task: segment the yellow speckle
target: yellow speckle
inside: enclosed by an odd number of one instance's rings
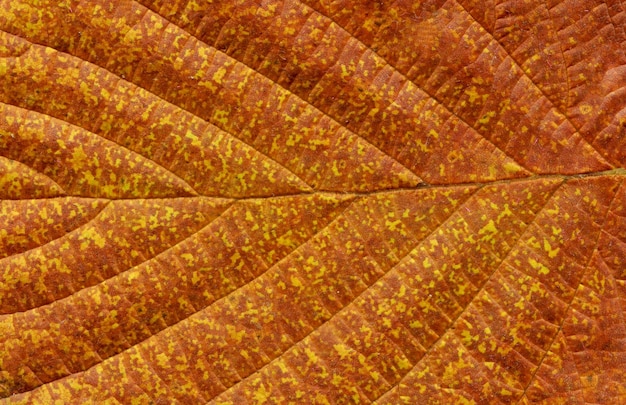
[[[411,362],[406,358],[404,357],[399,359],[398,358],[397,363],[399,368],[407,370],[411,368],[412,366]]]
[[[88,158],[81,144],[78,147],[74,148],[70,162],[74,170],[78,172],[85,168]]]
[[[189,130],[188,129],[185,136],[186,138],[191,140],[193,146],[201,146],[201,143],[198,137]]]
[[[582,104],[579,106],[579,110],[582,114],[586,115],[590,114],[593,110],[593,109],[590,105],[586,104]]]
[[[88,248],[90,244],[90,242],[94,242],[98,247],[103,248],[106,243],[106,239],[96,231],[96,229],[92,227],[83,230],[79,236],[79,240],[84,240],[81,244],[81,250],[84,250]]]
[[[156,355],[157,359],[157,362],[159,366],[165,368],[167,365],[169,356],[165,353],[160,353]]]
[[[475,86],[473,86],[470,88],[465,90],[465,95],[466,93],[469,97],[469,102],[472,104],[478,99],[486,96],[481,96],[477,91]]]
[[[489,221],[478,233],[479,235],[483,235],[481,239],[482,241],[495,243],[493,242],[495,242],[494,236],[498,233],[498,231],[493,220],[489,220]]]
[[[468,290],[469,285],[467,284],[458,284],[457,287],[454,291],[457,296],[461,296],[465,295],[467,288]]]
[[[411,321],[409,325],[410,327],[415,329],[416,328],[423,328],[423,324],[421,322],[417,321]]]
[[[271,392],[267,390],[263,384],[261,384],[259,388],[254,392],[254,400],[255,400],[257,404],[262,404],[266,402],[270,396]]]
[[[189,253],[182,253],[180,257],[186,260],[188,266],[192,266],[194,265],[196,261],[193,255]]]
[[[545,275],[549,273],[549,269],[544,265],[531,258],[528,262],[535,270],[538,270],[538,273],[542,275]]]
[[[560,249],[561,248],[552,249],[552,248],[548,240],[546,239],[544,239],[544,249],[548,254],[549,257],[552,258],[556,257]]]
[[[306,355],[309,360],[310,363],[315,364],[319,361],[319,359],[317,355],[313,351],[308,348],[305,348],[304,350]]]
[[[484,116],[478,120],[478,123],[483,124],[487,124],[490,120],[492,118],[496,115],[495,111],[491,111],[487,113]]]
[[[504,168],[506,172],[511,173],[516,173],[522,170],[522,168],[518,165],[514,163],[508,162],[504,164]]]
[[[221,84],[226,73],[226,69],[224,67],[220,67],[214,74],[212,78],[213,80],[219,84]]]
[[[472,336],[470,332],[468,330],[464,330],[462,333],[463,341],[465,345],[469,345],[473,342],[471,341],[477,341],[479,337],[477,336]]]
[[[341,75],[342,79],[345,79],[350,76],[350,73],[345,65],[342,64],[341,67]]]
[[[80,89],[83,95],[86,102],[90,104],[93,103],[93,105],[97,105],[98,101],[97,97],[92,94],[91,93],[91,88],[85,82],[81,82],[80,87]]]
[[[337,162],[335,161],[333,161],[332,171],[335,176],[340,176],[341,174],[337,167]]]
[[[350,355],[350,350],[346,345],[342,344],[335,344],[333,347],[337,352],[342,360],[346,357]]]
[[[387,220],[386,223],[387,228],[391,231],[396,231],[398,226],[401,224],[401,220],[391,221]]]
[[[293,286],[298,288],[301,290],[303,289],[303,285],[301,281],[298,277],[292,275],[290,279]]]
[[[242,340],[245,334],[245,330],[240,330],[242,331],[237,332],[235,327],[231,325],[227,325],[226,328],[228,332],[230,338],[234,340],[237,343],[241,343]]]

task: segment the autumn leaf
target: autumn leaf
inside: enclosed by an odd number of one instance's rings
[[[614,404],[626,402],[626,45],[626,9],[616,0],[505,1],[327,0],[102,1],[4,0],[0,2],[0,395],[6,404],[165,403],[263,404],[276,403],[484,404],[511,403]]]

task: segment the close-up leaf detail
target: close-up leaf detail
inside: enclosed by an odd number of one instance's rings
[[[626,404],[626,4],[619,0],[179,0],[0,0],[0,404]]]

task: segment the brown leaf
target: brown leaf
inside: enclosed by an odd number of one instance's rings
[[[477,403],[620,403],[626,400],[626,321],[626,170],[626,69],[626,9],[617,1],[570,0],[546,2],[333,0],[270,1],[63,1],[7,0],[0,3],[0,257],[0,393],[7,403],[213,403],[217,404],[266,403]]]

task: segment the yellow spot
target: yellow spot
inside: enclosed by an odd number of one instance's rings
[[[189,130],[188,129],[185,136],[186,138],[191,140],[193,146],[201,146],[201,143],[198,137]]]
[[[204,87],[208,89],[212,92],[216,92],[217,90],[217,86],[214,85],[213,82],[209,81],[199,81],[197,85],[200,86]]]
[[[390,231],[396,231],[398,226],[399,225],[401,224],[401,220],[391,221],[387,220],[386,223],[386,225]]]
[[[185,259],[185,262],[186,260],[188,266],[192,266],[194,265],[196,261],[193,255],[189,253],[185,253],[180,255],[181,258]]]
[[[224,67],[220,67],[214,74],[212,78],[213,80],[219,84],[221,84],[226,73],[226,69]]]
[[[508,162],[504,164],[504,168],[506,172],[511,173],[516,173],[522,170],[520,166],[514,163]]]
[[[240,258],[241,260],[241,254],[237,251],[230,257],[231,261],[231,265],[235,265]],[[242,260],[239,264],[238,269],[240,271],[243,266],[243,262]]]
[[[473,342],[471,341],[476,341],[478,340],[478,336],[472,336],[470,332],[468,330],[464,330],[462,333],[463,341],[466,346],[470,345]]]
[[[538,273],[542,275],[545,275],[549,273],[549,269],[544,265],[531,258],[530,260],[529,258],[529,264],[536,270],[538,270]]]
[[[73,150],[72,157],[70,161],[74,170],[78,172],[82,170],[86,166],[88,158],[81,144]]]
[[[330,140],[328,139],[318,140],[320,139],[313,139],[308,141],[311,150],[316,150],[318,146],[329,146],[330,144]],[[297,120],[293,121],[296,122],[297,122]]]
[[[101,292],[96,290],[95,290],[90,296],[97,305],[101,305],[102,301]]]
[[[509,204],[504,204],[504,211],[501,212],[498,216],[497,220],[498,222],[503,218],[512,216],[512,212],[510,211]]]
[[[270,396],[271,392],[267,391],[267,390],[263,384],[261,384],[259,388],[256,390],[254,394],[254,398],[257,404],[262,404],[266,402]]]
[[[337,167],[337,165],[336,161],[333,161],[332,171],[335,176],[340,176],[341,174]]]
[[[481,239],[481,240],[489,242],[494,240],[494,234],[495,236],[498,232],[498,231],[493,220],[489,220],[489,222],[480,230],[479,231],[479,235],[484,235]]]
[[[336,374],[333,374],[333,378],[332,381],[331,381],[334,386],[338,387],[342,384],[343,380],[343,379],[340,375]]]
[[[342,79],[345,79],[350,76],[350,73],[345,65],[341,65],[341,75]]]
[[[590,105],[586,104],[581,104],[579,107],[580,112],[584,115],[586,115],[590,114],[593,110],[593,109]]]
[[[411,362],[406,358],[404,357],[402,358],[397,360],[398,367],[401,369],[409,370],[412,366]]]
[[[310,362],[310,363],[315,364],[319,361],[319,359],[315,353],[316,352],[314,352],[308,348],[305,348],[304,350]]]
[[[81,245],[81,250],[84,250],[88,248],[90,244],[90,241],[95,243],[98,247],[103,248],[106,243],[106,239],[101,236],[96,230],[95,228],[87,228],[82,231],[80,237],[79,235],[79,240],[85,241]]]
[[[109,100],[111,95],[105,88],[101,89],[100,93],[103,98],[108,101]]]
[[[549,257],[552,258],[556,257],[560,249],[561,248],[552,249],[552,248],[548,240],[546,239],[544,239],[544,249],[548,254]]]
[[[477,121],[481,124],[487,124],[490,120],[492,118],[496,115],[495,111],[491,111],[487,113],[480,119]]]
[[[465,295],[467,288],[468,290],[469,285],[467,284],[462,284],[458,285],[454,292],[457,296],[461,296]]]
[[[333,347],[337,352],[340,356],[341,361],[342,360],[346,357],[350,355],[350,350],[346,345],[342,344],[335,344]]]
[[[92,94],[91,95],[91,90],[89,86],[84,82],[81,82],[80,87],[81,93],[83,94],[84,98],[87,103],[91,102],[95,105],[97,105],[98,101],[97,97]]]
[[[168,355],[164,353],[160,353],[158,354],[157,355],[157,362],[160,367],[164,368],[167,366],[168,360]]]
[[[293,286],[298,288],[301,290],[303,289],[303,285],[300,279],[295,276],[291,276],[291,278],[290,279]]]
[[[242,339],[245,334],[245,330],[240,330],[242,331],[237,332],[235,327],[231,325],[227,325],[226,328],[230,338],[234,340],[237,343],[241,343]]]
[[[473,86],[470,88],[465,90],[465,95],[466,93],[469,97],[469,102],[472,104],[478,99],[485,96],[481,96],[476,90],[476,88],[477,87]]]
[[[120,99],[116,106],[116,110],[119,112],[123,110],[126,103],[127,104],[129,103],[124,99]]]
[[[450,152],[449,152],[447,156],[447,160],[451,163],[454,163],[459,160],[464,160],[464,158],[463,154],[458,151],[454,150]]]
[[[421,322],[417,321],[413,321],[411,322],[410,322],[409,326],[414,329],[419,328],[423,328],[423,324]]]

